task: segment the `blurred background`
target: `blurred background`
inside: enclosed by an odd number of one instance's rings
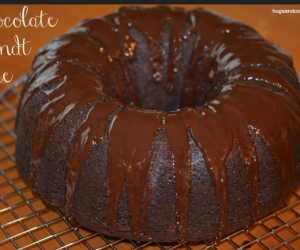
[[[12,73],[15,81],[20,76],[30,70],[31,64],[38,49],[48,42],[49,40],[66,32],[78,22],[84,19],[102,16],[111,13],[121,6],[119,5],[28,5],[27,21],[31,17],[40,14],[41,10],[45,13],[44,19],[51,16],[54,20],[58,20],[58,24],[53,28],[48,27],[44,28],[25,27],[16,28],[12,27],[6,28],[2,26],[0,29],[0,46],[7,45],[10,47],[15,44],[14,35],[18,35],[21,42],[23,38],[31,42],[26,45],[32,47],[30,54],[26,56],[8,56],[3,52],[2,57],[0,54],[1,76],[4,72],[8,72],[8,78]],[[278,44],[284,48],[293,57],[296,70],[300,75],[300,13],[296,14],[282,14],[272,13],[272,10],[285,9],[300,9],[300,5],[214,5],[172,5],[192,9],[204,6],[204,7],[212,9],[229,16],[246,24],[254,28],[266,39]],[[10,17],[11,19],[18,16],[25,5],[0,5],[0,18]],[[4,88],[7,84],[2,82],[0,85],[0,90]]]

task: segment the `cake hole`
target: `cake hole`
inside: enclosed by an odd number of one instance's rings
[[[187,107],[191,107],[205,105],[207,101],[217,96],[222,85],[224,76],[222,72],[218,76],[215,72],[217,66],[214,58],[208,56],[208,49],[205,45],[201,50],[198,50],[199,56],[197,59],[196,71],[192,64],[194,57],[194,49],[198,39],[197,34],[192,34],[185,39],[181,39],[180,48],[176,52],[172,51],[172,47],[170,44],[170,30],[171,24],[168,20],[164,26],[159,45],[160,60],[158,66],[154,66],[153,60],[153,47],[158,45],[149,44],[144,34],[132,26],[129,31],[130,35],[136,43],[135,60],[130,60],[124,56],[126,63],[126,67],[121,74],[130,76],[130,82],[123,81],[123,85],[124,89],[122,93],[114,86],[110,88],[114,97],[129,106],[137,106],[146,110],[167,111],[165,112],[174,111]],[[154,72],[154,68],[159,68],[161,73]],[[155,80],[157,74],[160,74],[160,81]],[[188,21],[185,28],[189,27]],[[215,77],[209,77],[212,73]],[[123,43],[120,38],[118,42]],[[170,56],[175,53],[174,58]],[[173,63],[175,57],[175,64]]]

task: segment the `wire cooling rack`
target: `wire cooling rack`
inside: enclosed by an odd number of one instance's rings
[[[14,156],[16,135],[14,131],[14,121],[21,88],[24,79],[21,78],[0,94],[0,246],[0,250],[25,249],[35,250],[44,249],[80,249],[93,249],[126,250],[130,249],[165,250],[182,249],[193,250],[229,250],[240,249],[261,250],[268,249],[285,250],[289,249],[300,250],[300,189],[296,190],[282,206],[278,208],[271,214],[248,229],[243,229],[225,237],[220,243],[216,244],[212,241],[203,241],[196,243],[171,244],[159,243],[138,243],[134,241],[109,237],[88,230],[80,226],[73,227],[62,213],[54,207],[50,206],[35,192],[29,187],[29,183],[22,178],[16,166]]]

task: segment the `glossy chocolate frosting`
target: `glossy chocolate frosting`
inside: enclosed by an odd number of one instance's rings
[[[184,9],[161,6],[153,8],[125,7],[108,16],[83,21],[67,33],[51,41],[38,52],[32,67],[32,71],[24,87],[20,101],[16,128],[18,133],[16,155],[19,168],[35,190],[40,191],[47,201],[63,209],[70,221],[77,221],[91,228],[107,234],[149,241],[192,241],[213,237],[219,240],[227,233],[253,223],[285,199],[298,185],[297,172],[298,160],[294,155],[300,144],[300,109],[299,83],[290,56],[277,45],[265,40],[253,29],[229,18],[202,8],[189,11]],[[160,231],[159,222],[157,228],[148,225],[149,209],[157,184],[152,163],[158,156],[154,149],[157,140],[168,142],[163,147],[170,155],[173,180],[162,184],[175,187],[175,236]],[[191,150],[191,142],[201,152],[198,160],[203,159],[203,163],[210,178],[217,203],[217,211],[211,218],[217,222],[217,230],[207,235],[190,229],[194,201],[190,197],[193,192],[193,163],[196,149]],[[76,195],[84,164],[93,164],[105,172],[100,183],[84,184],[98,186],[102,190],[101,201],[88,201],[105,204],[101,209],[104,220],[100,226],[88,226],[95,223],[87,210],[77,211]],[[246,169],[246,176],[237,178],[244,178],[249,188],[251,218],[235,226],[230,225],[230,196],[228,162],[233,157],[242,159],[230,167]],[[260,168],[261,157],[268,157],[265,164],[272,164],[273,157],[278,172],[281,194],[277,196],[269,208],[262,211],[262,176]],[[44,183],[43,169],[52,164],[60,166],[64,182],[51,187]],[[45,163],[52,153],[48,149],[48,144],[59,144],[64,157]],[[92,154],[93,148],[104,145],[98,154],[107,162],[87,160]],[[60,198],[47,199],[46,189],[55,190],[56,186],[66,185],[55,191],[57,196],[65,197],[65,201],[59,202]],[[22,153],[26,133],[30,133],[29,148],[30,157]],[[119,218],[127,218],[128,227],[123,230]],[[120,206],[128,208],[128,215],[121,216]],[[63,126],[68,139],[59,136],[61,127]],[[257,152],[266,146],[269,156]],[[84,187],[87,197],[93,191]],[[208,193],[202,199],[213,199]],[[174,223],[170,220],[167,227],[172,228]],[[169,163],[161,160],[163,165]],[[126,204],[120,205],[124,199]]]

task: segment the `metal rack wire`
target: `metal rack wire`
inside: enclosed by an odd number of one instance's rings
[[[22,84],[24,79],[21,78],[0,94],[0,250],[23,249],[28,249],[32,250],[41,249],[99,249],[122,250],[133,249],[162,250],[185,249],[192,250],[196,249],[201,250],[229,250],[240,249],[261,250],[268,249],[285,250],[289,249],[300,250],[300,189],[296,190],[283,205],[267,217],[260,221],[250,228],[241,230],[225,237],[220,243],[216,244],[212,241],[203,241],[196,243],[170,244],[150,243],[138,243],[132,240],[120,239],[105,236],[88,230],[82,227],[73,227],[59,210],[45,203],[38,193],[31,190],[28,183],[21,176],[16,167],[14,154],[16,134],[14,132],[14,123],[17,105]]]

